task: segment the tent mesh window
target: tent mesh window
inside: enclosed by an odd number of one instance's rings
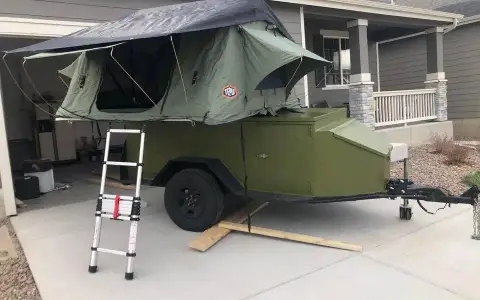
[[[97,97],[96,106],[99,111],[113,112],[111,111],[134,112],[144,111],[153,107],[161,101],[167,95],[173,72],[177,65],[175,52],[178,54],[178,48],[179,42],[178,37],[174,39],[175,51],[169,36],[161,39],[153,39],[143,40],[127,43],[116,47],[113,52],[112,56],[108,55],[104,66],[102,83]],[[135,82],[146,92],[145,93],[139,88]],[[136,81],[134,82],[130,77]]]

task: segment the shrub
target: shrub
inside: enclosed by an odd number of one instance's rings
[[[438,134],[434,134],[431,138],[431,145],[433,148],[433,153],[439,154],[441,153],[445,154],[445,153],[450,151],[453,146],[454,148],[455,144],[454,140],[446,135],[441,136]]]
[[[463,178],[463,182],[470,187],[475,186],[480,186],[480,171],[476,171],[468,175]]]
[[[447,158],[447,159],[446,163],[450,165],[460,165],[466,163],[470,155],[472,149],[471,148],[453,143],[445,147],[442,152]]]

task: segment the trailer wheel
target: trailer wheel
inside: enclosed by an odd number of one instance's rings
[[[411,220],[412,216],[412,208],[410,207],[406,207],[400,206],[399,211],[400,219],[403,220]]]
[[[186,231],[201,232],[216,224],[220,219],[224,210],[224,194],[216,179],[208,173],[199,169],[185,169],[175,174],[168,182],[166,186],[164,204],[168,214],[172,221],[179,227]]]

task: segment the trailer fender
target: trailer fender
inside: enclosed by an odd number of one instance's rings
[[[244,190],[242,185],[229,170],[222,161],[218,159],[199,157],[179,157],[168,162],[164,167],[154,178],[151,183],[152,186],[165,187],[168,182],[173,176],[176,173],[184,169],[191,168],[195,168],[203,170],[213,175],[219,183],[224,191],[236,195],[242,195]]]

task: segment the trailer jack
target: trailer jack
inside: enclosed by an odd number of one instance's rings
[[[473,209],[473,225],[474,231],[472,235],[472,239],[480,240],[480,201],[479,203],[480,188],[475,185],[460,195],[453,195],[447,191],[441,188],[417,185],[407,179],[389,179],[385,186],[385,192],[381,192],[369,194],[329,197],[314,197],[309,199],[299,200],[295,199],[294,202],[306,202],[312,204],[319,204],[356,201],[378,199],[402,199],[403,201],[399,208],[399,215],[401,220],[410,220],[412,217],[412,207],[409,200],[416,200],[421,208],[426,212],[430,214],[434,214],[438,211],[443,209],[452,204],[465,204],[472,205]],[[439,203],[445,203],[444,207],[440,208],[435,212],[430,212],[422,205],[420,201]]]
[[[480,211],[479,198],[480,190],[478,186],[473,186],[462,194],[458,196],[453,195],[448,191],[442,188],[431,187],[416,185],[409,179],[408,164],[408,158],[403,159],[403,160],[403,171],[404,179],[392,179],[387,182],[386,187],[387,193],[390,194],[390,198],[399,198],[403,199],[403,203],[399,206],[399,215],[401,220],[410,220],[412,216],[412,207],[409,202],[412,200],[416,200],[420,208],[429,214],[434,214],[440,210],[444,209],[452,204],[468,204],[473,206],[473,231],[471,238],[476,240],[480,240]],[[445,203],[445,206],[438,209],[434,212],[430,212],[424,207],[420,201],[441,203]]]
[[[473,186],[469,189],[460,195],[453,195],[447,191],[441,188],[432,187],[417,185],[407,179],[393,179],[388,181],[386,187],[388,198],[394,199],[399,198],[403,199],[403,204],[400,205],[400,219],[410,220],[412,216],[412,208],[409,202],[411,200],[416,200],[421,208],[426,212],[430,214],[436,214],[434,213],[427,211],[420,201],[441,203],[445,203],[444,207],[436,210],[445,209],[447,205],[456,204],[465,204],[472,205],[473,209],[473,227],[474,231],[472,235],[472,239],[480,240],[480,204],[479,200],[480,190],[479,186]]]

